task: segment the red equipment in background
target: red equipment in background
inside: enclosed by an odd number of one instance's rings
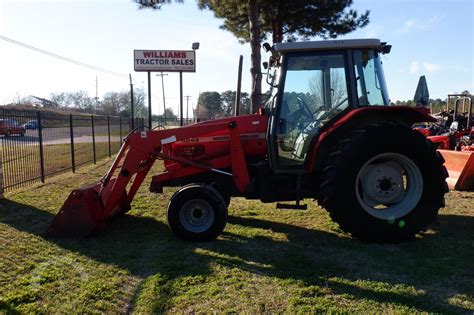
[[[455,94],[453,95],[448,95],[447,111],[448,111],[449,101],[451,97],[456,97],[451,115],[452,119],[448,131],[440,135],[428,136],[428,139],[434,143],[445,160],[445,165],[449,173],[448,184],[451,189],[462,190],[470,190],[474,189],[474,146],[473,142],[474,136],[474,128],[473,105],[470,96],[462,94]]]
[[[474,188],[474,147],[470,147],[473,149],[472,151],[462,151],[442,150],[438,150],[442,155],[445,160],[445,165],[448,171],[449,175],[447,179],[448,184],[451,189],[460,190],[473,190]]]

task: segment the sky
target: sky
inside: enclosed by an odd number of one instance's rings
[[[244,55],[242,91],[250,92],[250,44],[240,44],[232,34],[219,28],[223,21],[214,17],[212,11],[199,11],[195,1],[185,0],[183,4],[175,3],[163,6],[159,11],[139,10],[137,4],[129,0],[0,0],[0,105],[11,102],[15,97],[33,95],[47,98],[50,93],[84,90],[94,97],[96,93],[96,78],[99,99],[107,92],[129,89],[128,73],[132,75],[135,87],[147,87],[147,74],[133,70],[133,49],[168,50],[190,50],[193,42],[201,42],[196,54],[196,73],[183,73],[183,94],[189,97],[189,106],[195,106],[200,92],[235,90],[239,55]],[[379,38],[393,46],[391,53],[383,57],[385,75],[391,101],[412,99],[420,75],[426,76],[431,98],[446,98],[447,94],[467,90],[474,93],[474,76],[473,72],[474,56],[474,0],[354,0],[353,8],[361,13],[370,9],[370,23],[366,27],[338,38]],[[169,73],[164,78],[166,105],[177,113],[179,106],[179,73]],[[110,71],[116,74],[106,73],[69,63],[2,40],[1,36],[71,59]],[[152,73],[152,110],[154,114],[162,114],[163,108],[161,78]],[[262,62],[267,58],[266,53],[262,51]]]

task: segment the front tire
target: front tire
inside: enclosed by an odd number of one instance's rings
[[[170,228],[176,236],[184,240],[191,241],[210,241],[215,239],[221,234],[225,227],[227,222],[227,208],[223,199],[215,189],[208,185],[192,184],[183,187],[173,195],[169,203],[167,211],[167,220]]]
[[[447,190],[445,179],[447,173],[443,165],[443,158],[436,152],[432,143],[419,133],[402,125],[385,122],[366,126],[353,132],[339,142],[332,150],[322,173],[321,204],[329,212],[331,217],[343,230],[364,241],[375,242],[398,242],[412,238],[434,221],[440,208],[444,206],[444,195]]]

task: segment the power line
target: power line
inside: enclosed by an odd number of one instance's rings
[[[124,78],[128,78],[128,75],[117,72],[112,71],[102,68],[91,65],[81,62],[65,57],[47,51],[15,40],[0,35],[0,39],[25,48],[53,57],[68,62],[84,67],[116,76]]]

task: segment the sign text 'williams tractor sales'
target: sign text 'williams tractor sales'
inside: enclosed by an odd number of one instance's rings
[[[134,50],[134,71],[141,71],[176,72],[180,71],[185,72],[195,72],[195,51],[153,50]]]

